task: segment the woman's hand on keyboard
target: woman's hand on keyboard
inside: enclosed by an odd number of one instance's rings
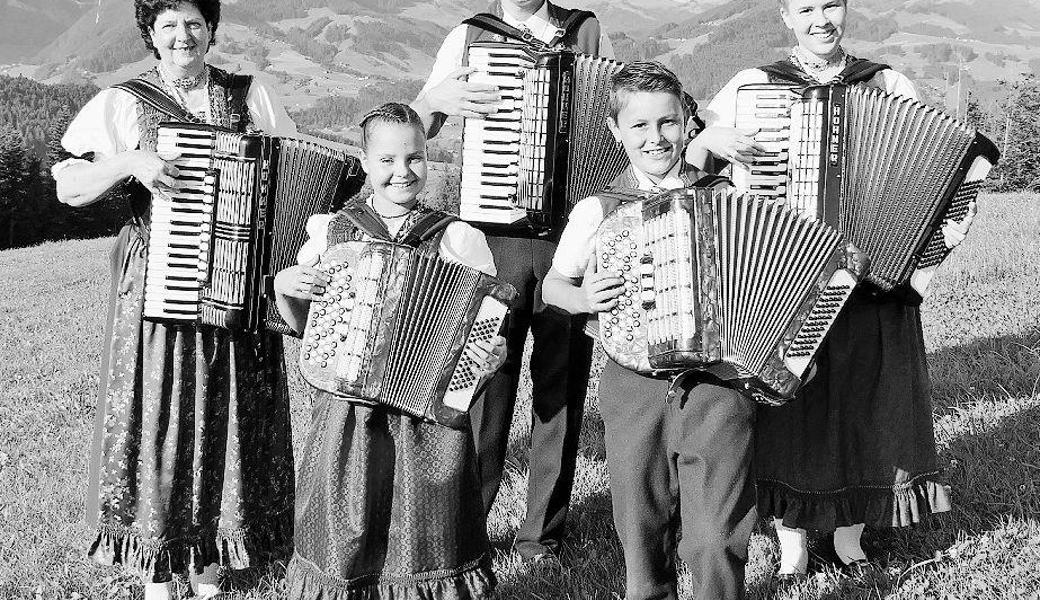
[[[142,150],[134,150],[126,153],[130,173],[153,194],[157,193],[168,195],[176,190],[176,178],[180,172],[170,161],[177,156],[161,156],[153,152]]]

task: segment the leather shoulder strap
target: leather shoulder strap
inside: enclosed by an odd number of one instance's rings
[[[467,48],[479,35],[479,29],[487,32],[525,43],[537,49],[547,49],[546,45],[532,35],[510,25],[499,17],[489,13],[479,13],[461,22],[471,28],[467,37]]]
[[[646,195],[639,189],[611,187],[595,195],[600,201],[603,216],[605,217],[613,212],[622,204],[639,200]]]
[[[175,120],[185,122],[196,122],[195,118],[182,107],[162,89],[150,82],[140,78],[135,78],[119,83],[111,87],[128,92],[153,108]]]
[[[886,64],[876,63],[865,59],[851,58],[839,77],[842,82],[847,84],[864,83],[871,80],[878,72],[891,68]]]
[[[769,77],[770,82],[787,82],[806,85],[815,83],[795,65],[788,60],[781,60],[764,66],[758,67],[758,69],[766,73]]]
[[[392,239],[391,235],[383,222],[369,205],[365,201],[359,202],[350,202],[341,209],[338,214],[348,220],[355,228],[376,239],[384,240],[388,241]]]
[[[570,39],[587,20],[591,18],[596,18],[594,12],[585,10],[572,9],[566,19],[560,24],[560,28],[564,30],[564,39]]]
[[[232,128],[238,131],[242,130],[242,126],[247,124],[249,120],[248,116],[247,96],[253,80],[252,75],[242,74],[228,74],[227,85],[228,85],[229,113]]]
[[[427,241],[438,241],[448,226],[453,222],[459,220],[456,216],[437,210],[432,210],[419,218],[404,237],[400,243],[417,248]]]

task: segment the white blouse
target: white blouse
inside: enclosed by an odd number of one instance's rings
[[[83,107],[70,124],[61,141],[63,147],[77,157],[93,152],[96,160],[108,158],[122,152],[137,149],[140,142],[140,130],[138,121],[137,98],[128,92],[119,89],[109,88],[100,92]],[[254,79],[247,94],[246,101],[252,124],[267,134],[288,136],[297,134],[296,127],[283,106],[265,85]],[[185,104],[189,112],[207,117],[209,122],[209,92],[205,87],[188,92]],[[85,161],[80,158],[71,158],[56,164],[52,167],[52,175],[72,164]]]
[[[445,230],[440,242],[439,253],[441,258],[474,268],[492,276],[497,274],[494,260],[484,234],[467,223],[460,221],[453,221]],[[307,240],[298,252],[297,260],[300,265],[315,265],[327,248],[328,229],[334,215],[330,214],[311,215],[306,224]]]

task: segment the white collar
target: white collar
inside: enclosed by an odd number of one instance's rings
[[[525,28],[531,32],[534,37],[547,44],[550,44],[563,35],[565,32],[550,21],[548,9],[549,0],[545,0],[537,11],[522,21],[515,18],[506,11],[503,6],[502,12],[504,21],[508,24],[519,29]]]
[[[632,171],[638,183],[639,190],[648,191],[656,187],[666,189],[675,189],[685,187],[685,184],[681,177],[682,169],[684,161],[680,158],[669,172],[664,176],[660,182],[656,183],[646,174],[634,166],[632,166]]]

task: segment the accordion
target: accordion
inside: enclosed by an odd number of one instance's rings
[[[624,367],[646,374],[697,369],[736,383],[762,403],[781,404],[795,395],[822,341],[862,275],[863,267],[835,229],[774,202],[734,194],[729,186],[717,184],[670,191],[624,202],[604,219],[596,235],[597,270],[618,273],[625,281],[616,308],[599,315],[601,343],[609,356]]]
[[[300,365],[304,378],[316,388],[351,398],[390,406],[409,415],[456,428],[465,424],[467,411],[477,391],[478,371],[464,349],[480,340],[489,340],[498,335],[508,311],[517,294],[513,287],[477,270],[404,245],[381,241],[341,243],[326,251],[318,268],[328,275],[330,282],[321,298],[312,302],[301,346]]]
[[[622,68],[622,62],[562,50],[540,53],[523,44],[506,42],[476,42],[468,49],[468,64],[480,70],[469,76],[469,81],[498,86],[505,108],[483,118],[466,118],[463,130],[459,217],[488,233],[545,236],[562,224],[574,203],[602,189],[621,173],[628,162],[621,147],[616,143],[607,126],[610,77]]]
[[[178,168],[177,191],[168,196],[155,194],[151,206],[144,297],[144,318],[187,324],[201,324],[236,330],[255,331],[263,327],[282,333],[292,333],[269,298],[272,277],[280,270],[296,262],[296,253],[305,241],[305,222],[312,214],[330,212],[333,205],[358,192],[365,179],[358,160],[342,151],[314,141],[249,133],[234,133],[202,124],[165,123],[159,126],[157,152],[180,155],[170,162]]]
[[[949,254],[940,228],[946,219],[962,219],[999,154],[991,141],[949,115],[917,101],[861,85],[839,85],[800,87],[784,84],[754,84],[742,86],[737,92],[736,127],[760,130],[756,138],[769,152],[747,168],[734,167],[733,180],[738,190],[782,201],[839,229],[850,242],[871,257],[871,269],[867,279],[885,291],[908,281],[919,291],[924,291],[938,264]]]

